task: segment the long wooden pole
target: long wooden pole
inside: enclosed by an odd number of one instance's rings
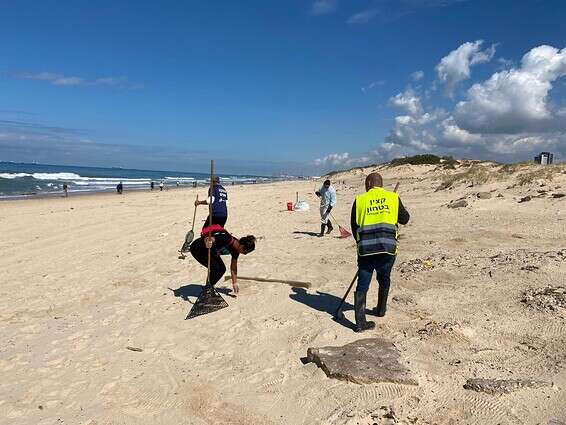
[[[214,160],[211,160],[210,171],[210,181],[208,205],[209,205],[209,228],[208,237],[210,241],[212,234],[211,228],[212,224],[213,211],[212,207],[213,195],[214,189],[213,191],[214,165]],[[208,249],[208,261],[207,280],[207,284],[212,286],[210,282],[211,266],[211,246]]]
[[[243,280],[263,282],[282,283],[297,287],[310,288],[311,284],[310,282],[281,279],[274,279],[266,278],[252,277],[238,276],[238,280]],[[231,279],[231,276],[226,276],[225,279],[227,281]]]
[[[198,204],[196,205],[195,205],[193,218],[192,225],[192,231],[194,232],[195,223],[196,217],[196,213]],[[198,193],[196,196],[196,202],[198,202]]]
[[[341,318],[343,317],[342,308],[354,284],[358,277],[359,271],[356,271],[351,283],[348,288],[339,305],[334,315],[337,318]]]

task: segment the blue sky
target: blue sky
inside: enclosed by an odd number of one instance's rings
[[[397,156],[428,152],[506,160],[529,158],[538,151],[550,149],[563,157],[566,153],[566,59],[565,2],[556,0],[336,0],[152,1],[28,1],[0,2],[0,130],[0,160],[33,161],[66,164],[206,171],[209,158],[215,158],[223,172],[270,174],[282,172],[314,174],[331,169],[383,161]]]

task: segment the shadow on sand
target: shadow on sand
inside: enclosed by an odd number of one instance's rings
[[[314,294],[309,293],[303,288],[299,288],[293,287],[292,289],[293,293],[289,295],[290,298],[296,301],[304,304],[318,311],[325,312],[332,316],[332,320],[350,329],[354,329],[355,324],[345,318],[336,318],[334,315],[339,304],[340,304],[341,298],[328,293],[318,291]],[[353,310],[353,306],[346,301],[343,306],[342,311]]]
[[[186,301],[192,302],[188,297],[193,297],[197,298],[202,291],[205,285],[199,284],[187,284],[176,289],[168,288],[171,292],[172,291],[175,297],[179,297]],[[216,291],[221,294],[229,296],[229,297],[236,298],[232,293],[231,289],[223,287],[215,287]]]
[[[305,231],[294,231],[293,234],[298,235],[305,235],[313,237],[320,237],[320,233]],[[336,239],[344,239],[338,234],[339,235],[335,235],[325,234],[324,237],[333,237]]]
[[[306,231],[294,231],[293,234],[301,235],[305,235],[315,237],[319,237],[319,233]]]

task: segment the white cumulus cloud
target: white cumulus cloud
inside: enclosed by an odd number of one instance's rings
[[[341,165],[345,163],[350,159],[350,155],[347,151],[343,153],[336,153],[330,154],[322,158],[315,159],[314,163],[318,166],[325,165]]]
[[[470,78],[471,74],[471,66],[482,63],[489,62],[493,57],[495,53],[495,44],[485,50],[480,50],[484,40],[477,40],[477,41],[464,43],[456,49],[452,51],[446,56],[441,59],[440,63],[435,67],[439,78],[445,85],[448,95],[452,96],[455,88],[460,82]]]
[[[482,140],[481,135],[469,133],[469,132],[461,128],[455,123],[453,118],[451,117],[442,121],[439,128],[442,137],[439,138],[440,144],[450,146],[463,146],[481,142]]]
[[[457,102],[453,111],[425,107],[421,97],[413,88],[400,93],[390,99],[390,104],[403,110],[404,114],[395,117],[393,125],[383,144],[376,149],[375,154],[383,158],[429,152],[460,156],[515,160],[529,159],[542,150],[549,150],[561,155],[566,155],[566,105],[558,99],[550,100],[551,91],[557,80],[566,76],[566,48],[561,50],[550,46],[539,46],[529,51],[523,56],[520,67],[496,72],[486,80],[475,84],[467,91],[463,100]],[[469,70],[470,64],[490,60],[492,52],[480,52],[480,42],[468,45],[464,69]]]
[[[410,114],[414,116],[421,115],[423,110],[421,103],[421,100],[411,88],[410,88],[405,91],[398,94],[390,99],[390,104],[399,108],[403,109]]]
[[[495,73],[485,82],[475,84],[469,89],[466,100],[459,102],[456,108],[455,117],[459,126],[471,132],[478,133],[501,133],[516,134],[524,132],[550,132],[566,129],[566,123],[559,110],[554,111],[549,104],[548,96],[553,84],[557,79],[566,76],[566,49],[559,50],[553,47],[543,45],[532,49],[522,59],[520,68],[507,70]]]
[[[424,78],[424,72],[421,70],[417,70],[411,74],[411,79],[416,82],[417,81],[419,81]]]
[[[371,159],[369,156],[352,157],[350,153],[346,152],[341,153],[334,153],[324,156],[326,157],[315,159],[314,162],[315,166],[327,169],[333,167],[337,167],[358,166],[367,164]]]
[[[485,80],[476,82],[465,92],[458,92],[459,99],[449,102],[429,87],[411,86],[388,99],[389,105],[400,110],[383,142],[362,157],[353,157],[348,153],[332,154],[315,161],[319,165],[334,168],[384,162],[396,157],[426,153],[459,157],[489,159],[504,161],[529,160],[542,151],[554,152],[557,158],[566,158],[566,98],[562,87],[553,91],[562,82],[566,83],[566,49],[543,45],[534,48],[524,54],[518,66],[502,70],[497,63],[493,64],[494,73]],[[468,71],[471,64],[489,60],[493,55],[490,49],[481,52],[481,42],[471,43],[473,53],[465,55]]]

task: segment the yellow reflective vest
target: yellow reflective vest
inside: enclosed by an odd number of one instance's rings
[[[356,236],[358,252],[359,256],[365,256],[379,254],[385,254],[396,255],[397,251],[399,198],[397,194],[379,187],[375,187],[364,193],[356,197],[356,222],[359,227]]]

